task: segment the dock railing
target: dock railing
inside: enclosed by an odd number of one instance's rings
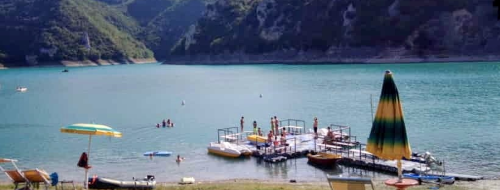
[[[286,128],[289,133],[292,134],[296,135],[305,134],[306,132],[306,125],[304,120],[290,119],[284,119],[286,120],[281,120],[279,123],[279,129]]]
[[[232,142],[236,141],[238,145],[238,143],[241,139],[241,135],[239,132],[239,128],[237,127],[227,127],[229,128],[225,128],[217,129],[217,133],[218,133],[217,137],[218,143],[221,143],[221,138],[222,138],[224,142]]]

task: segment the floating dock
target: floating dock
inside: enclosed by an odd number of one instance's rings
[[[236,144],[245,145],[253,152],[252,156],[256,157],[266,162],[273,163],[283,162],[289,159],[300,158],[306,157],[310,153],[314,154],[319,151],[328,151],[342,156],[338,164],[350,167],[396,175],[397,175],[396,161],[387,160],[383,160],[364,150],[365,144],[360,143],[356,140],[356,136],[351,136],[350,128],[346,126],[336,125],[329,125],[335,137],[334,139],[324,139],[325,134],[320,134],[320,130],[318,130],[319,138],[315,138],[313,133],[307,133],[303,120],[296,120],[289,119],[280,122],[281,126],[285,128],[294,135],[287,135],[286,140],[288,146],[275,147],[265,143],[250,142],[241,137],[245,134],[252,134],[248,132],[240,133],[237,127],[231,128],[219,129],[219,137]],[[431,171],[425,162],[422,161],[423,157],[416,157],[409,160],[401,160],[403,173],[425,173]],[[484,179],[480,176],[450,173],[446,172],[443,176],[453,177],[457,180],[474,181]]]

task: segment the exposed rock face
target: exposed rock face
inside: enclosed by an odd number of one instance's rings
[[[194,35],[196,31],[196,27],[195,25],[191,25],[189,28],[188,32],[185,35],[185,42],[184,46],[185,50],[189,49],[189,46],[193,44],[196,44],[196,39],[194,39]]]
[[[213,60],[222,55],[226,57],[239,57],[243,59],[260,55],[275,57],[293,57],[291,59],[376,58],[422,57],[440,55],[460,55],[476,53],[485,54],[500,54],[500,23],[497,27],[490,1],[476,0],[422,0],[418,1],[408,0],[333,0],[329,1],[315,0],[294,1],[290,0],[218,0],[212,7],[208,7],[205,16],[197,22],[197,31],[186,36],[179,41],[179,45],[173,48],[173,55],[180,57],[184,55],[201,55],[197,57],[209,57]]]

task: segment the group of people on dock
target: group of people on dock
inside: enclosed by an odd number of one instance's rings
[[[168,127],[174,127],[174,123],[172,122],[171,122],[170,118],[169,120],[168,118],[166,122],[164,118],[161,125],[163,128]],[[156,128],[160,128],[160,123],[157,123],[156,126]]]
[[[277,117],[278,116],[273,116],[275,117],[271,117],[271,130],[273,134],[278,134],[279,132],[279,121]],[[263,136],[263,135],[262,131],[260,127],[257,127],[257,123],[254,119],[253,124],[253,130],[252,132],[254,135]],[[244,127],[244,123],[245,123],[243,115],[240,120],[240,129],[243,133]],[[284,127],[282,130],[286,130]]]

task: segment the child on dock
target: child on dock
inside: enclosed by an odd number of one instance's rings
[[[278,134],[279,132],[279,121],[275,115],[274,117],[274,121],[275,125],[274,123],[275,130],[275,133]]]
[[[255,120],[253,123],[253,135],[257,135],[258,134],[257,127],[257,123]]]
[[[244,118],[242,115],[240,122],[241,132],[243,132],[244,124]]]
[[[271,131],[275,132],[273,131],[275,130],[274,123],[275,125],[274,120],[274,119],[275,118],[271,117]]]
[[[314,119],[313,128],[315,137],[317,137],[318,122],[317,117],[314,117]]]
[[[270,144],[272,144],[273,135],[273,131],[271,130],[270,130],[267,136],[267,142]]]

